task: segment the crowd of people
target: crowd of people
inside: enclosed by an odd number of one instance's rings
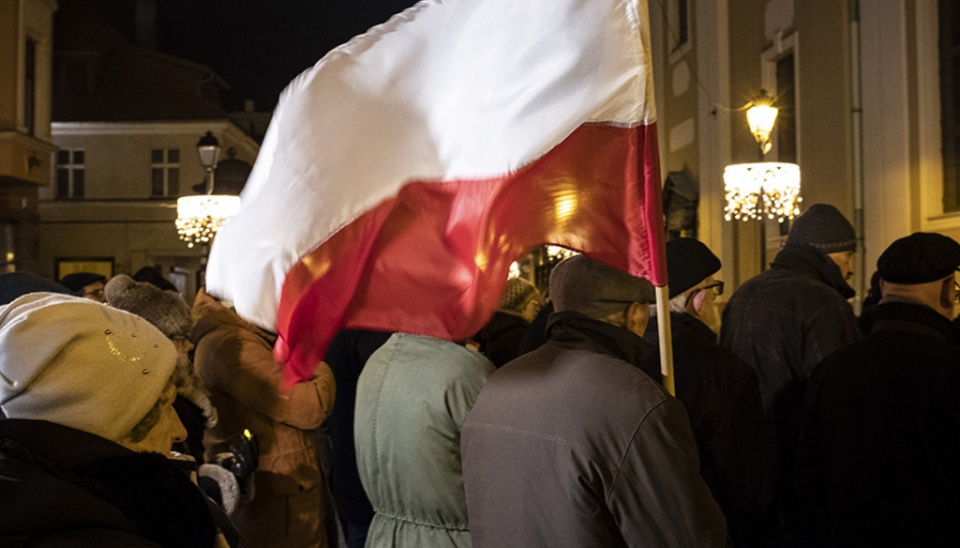
[[[0,274],[0,546],[503,547],[730,546],[739,547],[905,545],[960,545],[960,328],[954,320],[959,295],[960,244],[945,235],[918,232],[896,240],[879,256],[869,299],[858,319],[850,303],[857,234],[835,207],[816,203],[794,222],[785,244],[766,271],[740,285],[721,309],[721,260],[695,238],[676,238],[666,244],[676,397],[662,388],[657,310],[651,283],[579,254],[556,265],[543,292],[526,280],[511,278],[489,323],[470,340],[447,341],[416,334],[343,329],[310,380],[284,389],[282,365],[273,358],[276,335],[245,321],[228,303],[201,290],[191,305],[153,268],[111,278],[78,272],[56,282],[27,273]]]

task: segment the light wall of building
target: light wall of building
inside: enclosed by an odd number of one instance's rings
[[[37,265],[38,220],[37,193],[39,188],[49,183],[49,157],[54,148],[50,141],[52,49],[53,18],[58,4],[53,0],[0,0],[0,271],[33,270]],[[32,58],[32,78],[28,79],[28,56]],[[34,45],[31,51],[27,46],[28,42]]]
[[[53,140],[62,149],[83,149],[85,154],[85,196],[80,199],[56,199],[54,187],[44,189],[40,201],[41,227],[41,274],[54,278],[59,275],[56,265],[65,260],[110,260],[115,274],[122,273],[132,274],[144,266],[160,266],[162,273],[170,277],[180,276],[186,280],[181,292],[190,300],[195,293],[206,250],[200,246],[188,248],[175,231],[176,197],[151,198],[151,151],[155,149],[179,149],[180,195],[194,195],[193,186],[206,180],[196,149],[197,141],[209,130],[218,138],[221,148],[220,161],[227,159],[227,149],[236,149],[236,159],[253,164],[259,149],[258,144],[228,120],[182,122],[66,122],[53,124]]]
[[[796,116],[796,160],[802,172],[802,209],[814,203],[832,203],[854,222],[859,208],[864,216],[862,267],[866,281],[874,270],[877,257],[891,241],[917,230],[938,231],[960,240],[960,213],[944,213],[940,125],[937,2],[901,0],[860,0],[859,47],[862,126],[862,163],[855,152],[855,133],[852,29],[856,28],[848,0],[666,0],[650,3],[663,175],[684,168],[700,183],[699,236],[725,263],[720,276],[735,286],[760,272],[759,222],[723,221],[723,168],[726,164],[757,161],[760,154],[741,109],[762,89],[778,97],[777,61],[793,54]],[[688,2],[691,43],[681,52],[671,49],[671,14],[680,2]],[[784,240],[776,222],[766,222],[767,261],[772,261]],[[781,160],[776,138],[766,161]],[[858,201],[857,180],[862,171],[862,204]]]

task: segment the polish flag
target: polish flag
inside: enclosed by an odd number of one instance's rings
[[[506,283],[510,264],[534,246],[550,243],[573,249],[663,287],[666,277],[649,31],[646,0],[425,0],[334,50],[290,83],[282,94],[242,198],[242,211],[222,228],[211,250],[206,289],[213,295],[233,302],[239,315],[279,335],[276,351],[290,383],[309,378],[338,329],[345,327],[400,331],[456,340],[472,336],[490,319]]]

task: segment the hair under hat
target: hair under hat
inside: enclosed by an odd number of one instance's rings
[[[550,277],[550,293],[556,312],[574,311],[595,319],[603,318],[611,314],[622,311],[630,304],[635,302],[649,304],[655,300],[655,294],[652,284],[647,280],[633,276],[583,255],[577,255],[561,261],[552,271]]]
[[[814,204],[795,220],[788,236],[787,243],[808,245],[828,253],[851,251],[855,251],[857,246],[856,234],[852,225],[837,208],[828,204]]]
[[[97,435],[111,441],[120,441],[143,419],[160,398],[175,368],[177,353],[172,343],[159,331],[142,318],[83,298],[49,293],[33,293],[21,297],[0,308],[0,409],[9,418],[45,420]]]
[[[515,277],[508,280],[507,284],[497,309],[510,314],[521,315],[528,304],[534,300],[540,301],[540,293],[534,285],[526,280],[518,277]]]
[[[694,287],[705,279],[720,270],[721,262],[704,243],[692,238],[676,238],[665,243],[669,285],[669,299],[677,296]]]
[[[169,338],[188,337],[192,322],[190,309],[177,292],[162,290],[150,283],[134,281],[131,277],[122,274],[114,277],[105,285],[104,292],[107,303],[119,309],[141,316],[163,332]]]
[[[934,233],[918,232],[895,241],[882,253],[877,262],[878,274],[886,282],[904,285],[921,284],[941,280],[951,275],[960,265],[960,244],[948,237]]]

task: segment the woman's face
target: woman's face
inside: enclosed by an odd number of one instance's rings
[[[173,444],[185,440],[187,433],[173,405],[176,395],[176,386],[171,382],[161,396],[161,416],[157,423],[142,440],[135,442],[128,439],[119,441],[120,445],[137,452],[153,452],[169,456]]]

